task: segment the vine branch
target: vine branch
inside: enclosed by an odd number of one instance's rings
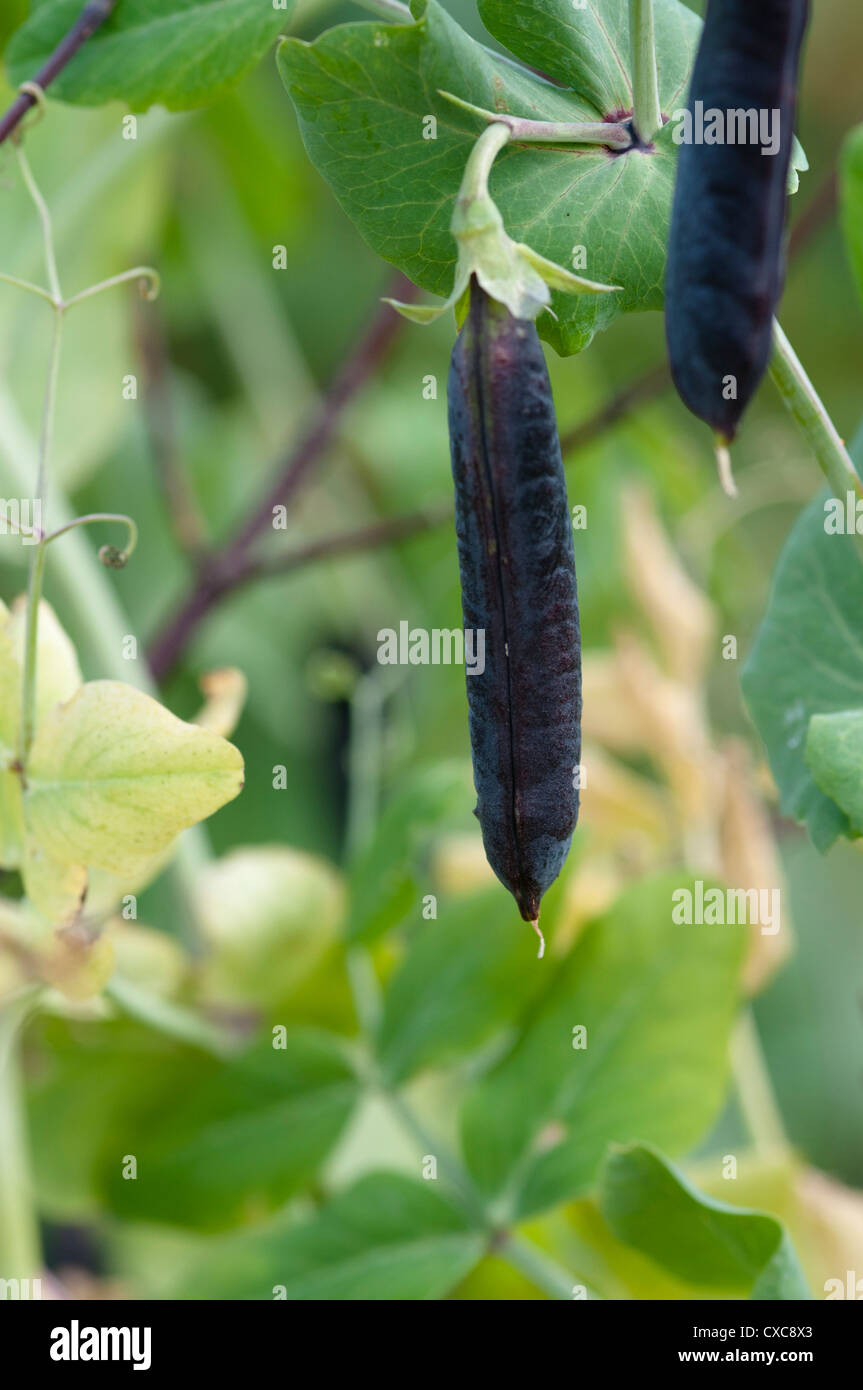
[[[45,91],[70,62],[80,49],[108,18],[116,6],[116,0],[89,0],[74,24],[27,85]],[[0,145],[14,132],[30,109],[37,104],[38,98],[29,91],[22,91],[0,120]]]
[[[386,358],[401,329],[403,320],[387,306],[381,306],[333,381],[311,423],[281,465],[276,470],[269,489],[252,510],[227,546],[203,563],[192,592],[152,641],[147,655],[154,678],[160,681],[172,670],[194,632],[217,601],[249,577],[249,550],[253,543],[272,526],[274,508],[287,505],[334,438],[345,409]],[[414,286],[400,274],[394,295],[410,300],[418,294]]]

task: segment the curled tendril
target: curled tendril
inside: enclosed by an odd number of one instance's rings
[[[14,132],[13,139],[18,143],[25,129],[34,126],[47,112],[47,101],[45,92],[39,84],[33,81],[25,81],[19,85],[18,90],[22,95],[28,96],[33,100],[34,104],[30,111],[26,113],[26,119],[19,124],[18,129]]]
[[[129,558],[128,552],[111,545],[106,544],[99,549],[98,556],[101,563],[107,567],[118,570],[125,568]]]
[[[151,302],[158,298],[161,291],[161,278],[158,272],[149,266],[142,270],[139,285],[141,295],[147,302]]]
[[[77,518],[45,537],[45,544],[50,543],[71,530],[80,526],[89,525],[97,522],[122,524],[128,529],[128,539],[124,549],[108,544],[101,547],[98,553],[99,561],[108,568],[124,569],[137,543],[137,527],[132,519],[124,514],[108,513],[92,513]]]

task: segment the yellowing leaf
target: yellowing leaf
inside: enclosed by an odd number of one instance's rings
[[[27,897],[47,922],[60,925],[71,922],[77,915],[83,904],[87,888],[87,872],[83,864],[59,860],[43,846],[31,837],[26,837],[20,866]]]
[[[43,600],[39,604],[37,635],[36,675],[36,718],[37,726],[56,704],[69,700],[80,687],[83,680],[75,648],[56,616],[50,604]],[[26,620],[26,598],[21,596],[13,602],[10,618],[6,629],[19,670],[23,672]]]
[[[0,760],[4,766],[0,770],[0,864],[8,868],[21,866],[23,827],[20,777],[8,769],[16,754],[20,718],[25,637],[26,600],[22,597],[15,601],[11,612],[0,604]],[[36,714],[39,721],[57,702],[70,698],[81,684],[82,679],[75,650],[48,603],[40,603],[37,642]]]
[[[11,640],[4,628],[0,626],[0,758],[2,765],[0,772],[0,864],[6,868],[16,868],[20,861],[20,848],[22,831],[20,778],[8,769],[9,764],[14,757],[20,706],[20,672],[14,658]],[[4,605],[0,605],[0,624],[9,615]]]
[[[4,769],[0,773],[0,864],[4,869],[17,868],[20,863],[22,842],[24,833],[21,784],[17,774]]]
[[[237,749],[217,736],[180,720],[150,697],[121,682],[101,681],[85,684],[67,704],[54,708],[37,731],[29,763],[25,810],[28,832],[49,855],[63,863],[88,865],[122,875],[138,870],[143,859],[165,849],[181,830],[206,817],[237,795],[242,786],[243,760]]]

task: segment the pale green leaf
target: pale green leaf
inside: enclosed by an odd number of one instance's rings
[[[211,948],[207,982],[222,997],[246,997],[258,1002],[283,999],[312,969],[335,939],[346,908],[344,886],[338,873],[323,859],[286,846],[259,846],[236,850],[206,866],[197,881],[197,920]]]
[[[76,650],[48,601],[40,600],[38,617],[36,662],[36,719],[37,727],[55,705],[70,699],[80,687],[83,681]],[[22,595],[13,602],[7,630],[12,643],[14,657],[23,672],[26,629],[26,600]]]
[[[702,1194],[688,1182],[685,1176],[662,1156],[642,1144],[612,1152],[603,1169],[600,1191],[600,1208],[614,1235],[681,1279],[693,1285],[737,1292],[754,1300],[808,1300],[812,1296],[787,1231],[777,1219],[765,1213],[732,1206]]]
[[[5,769],[17,754],[21,706],[25,639],[26,599],[18,597],[10,610],[0,605],[0,760],[5,766],[0,772],[0,863],[7,868],[21,865],[24,830],[21,781],[18,775]],[[37,638],[36,691],[36,718],[39,722],[55,704],[70,697],[80,685],[82,679],[75,650],[48,602],[41,600],[39,608]],[[43,886],[39,894],[43,906],[50,901],[60,920],[70,914],[80,896],[80,875],[73,883],[62,867],[42,862],[37,869],[31,862],[28,871],[31,883],[39,877]]]
[[[139,870],[141,861],[164,850],[182,829],[206,817],[240,792],[244,762],[236,748],[217,736],[180,720],[150,697],[120,682],[102,681],[85,684],[69,703],[55,708],[37,731],[29,763],[25,810],[29,834],[58,862],[100,867],[118,875]]]
[[[19,863],[23,829],[22,795],[20,777],[7,769],[15,755],[20,713],[21,689],[21,673],[14,656],[13,646],[7,630],[8,609],[0,602],[0,760],[2,764],[0,771],[0,864],[6,868],[15,868]]]

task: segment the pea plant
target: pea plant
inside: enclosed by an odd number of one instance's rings
[[[582,649],[581,624],[594,602],[566,483],[565,459],[669,384],[664,366],[638,379],[574,431],[558,430],[561,360],[578,356],[627,315],[665,310],[670,374],[684,403],[709,426],[727,506],[740,505],[731,456],[767,372],[827,487],[805,506],[784,546],[741,685],[786,817],[805,827],[819,852],[863,834],[862,486],[850,454],[779,322],[786,204],[809,165],[793,130],[807,4],[710,0],[704,20],[678,0],[478,0],[481,40],[437,0],[364,0],[359,6],[256,0],[33,0],[0,21],[12,101],[0,122],[5,197],[15,190],[28,271],[0,264],[0,293],[43,316],[49,337],[37,444],[9,389],[0,389],[4,545],[28,581],[0,616],[0,1280],[58,1283],[41,1238],[46,1222],[102,1223],[124,1277],[150,1297],[275,1299],[634,1298],[810,1299],[836,1270],[808,1246],[807,1168],[787,1137],[751,1009],[790,951],[776,833],[752,747],[714,733],[704,693],[720,634],[717,606],[682,563],[646,481],[630,478],[614,499],[612,522],[637,631],[617,624],[604,650]],[[36,124],[60,144],[74,107],[111,111],[121,163],[156,107],[180,142],[258,66],[353,230],[398,275],[251,507],[243,494],[218,542],[170,442],[159,338],[160,267],[139,264],[67,290],[66,243],[32,149]],[[402,666],[330,650],[311,675],[320,696],[346,712],[346,824],[341,862],[285,844],[273,828],[219,856],[199,824],[242,793],[242,805],[291,784],[290,766],[244,772],[242,652],[221,649],[191,720],[170,711],[198,635],[242,591],[343,556],[376,553],[428,534],[444,537],[460,579],[472,763],[446,755],[393,769],[409,696]],[[68,321],[106,296],[125,296],[138,328],[139,364],[123,373],[133,402],[143,380],[171,529],[187,570],[185,586],[141,645],[119,600],[141,552],[133,514],[72,508],[54,472]],[[328,449],[346,440],[345,416],[402,346],[439,318],[456,326],[446,403],[455,496],[318,537],[279,538]],[[863,289],[863,137],[855,131],[842,153],[842,223],[853,271]],[[249,306],[252,340],[271,311],[267,295]],[[138,921],[138,899],[146,894],[160,920]],[[716,121],[740,116],[740,139]]]

